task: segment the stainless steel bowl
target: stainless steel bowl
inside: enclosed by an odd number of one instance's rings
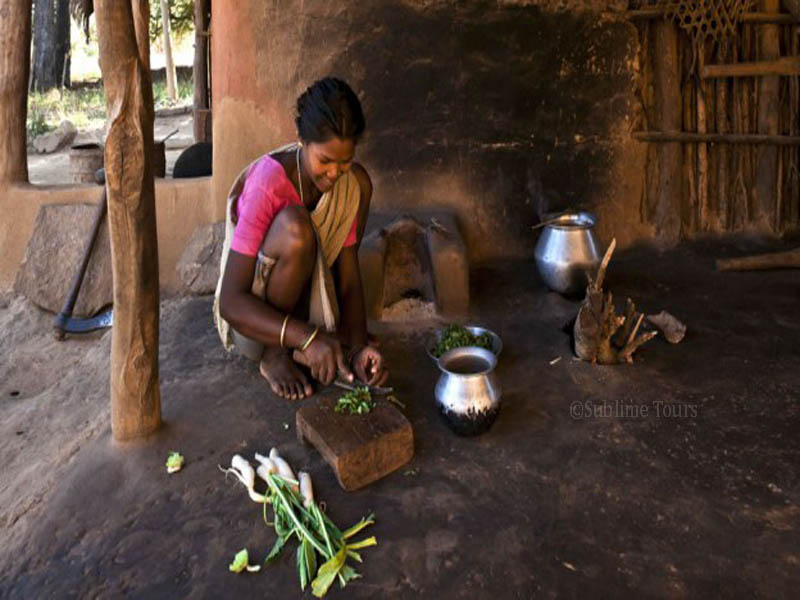
[[[491,352],[498,358],[503,348],[502,340],[497,334],[490,330],[483,327],[472,325],[466,325],[464,328],[474,335],[479,335],[488,334],[491,340]],[[444,332],[444,327],[435,332],[431,341],[427,346],[426,350],[429,356],[437,363],[439,359],[433,353],[436,345],[441,339]]]
[[[549,288],[563,294],[574,294],[584,290],[588,282],[588,275],[593,274],[600,262],[600,252],[593,231],[596,219],[589,212],[565,212],[552,217],[541,233],[535,248],[535,260],[542,279]]]
[[[469,346],[452,349],[441,356],[438,362],[439,367],[442,373],[435,387],[435,397],[438,410],[445,423],[458,435],[467,436],[477,435],[486,431],[491,427],[500,411],[501,390],[494,373],[497,362],[496,356],[490,351],[479,347]]]

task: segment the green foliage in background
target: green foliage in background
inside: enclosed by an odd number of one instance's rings
[[[37,136],[54,129],[65,119],[71,121],[79,131],[86,131],[105,127],[106,111],[104,91],[101,82],[88,84],[78,85],[71,89],[53,89],[46,93],[29,93],[28,100],[27,131],[28,140],[31,141]],[[156,110],[176,104],[180,105],[191,103],[193,95],[193,85],[191,79],[178,79],[178,99],[176,103],[171,103],[167,97],[165,82],[160,81],[153,83],[154,106]]]
[[[80,130],[88,130],[103,127],[105,119],[105,99],[102,87],[98,85],[88,85],[69,89],[53,89],[45,93],[30,92],[28,98],[27,132],[29,141],[41,134],[56,128],[62,120],[68,119]]]
[[[194,9],[194,4],[193,0],[169,0],[168,3],[170,15],[171,36],[173,41],[177,42],[190,33],[194,33],[194,23],[193,19]],[[163,25],[160,0],[150,0],[150,35],[151,43],[160,45],[162,37],[162,27]]]
[[[178,95],[178,99],[174,102],[170,101],[167,95],[166,81],[157,81],[153,83],[153,87],[154,105],[156,110],[163,108],[191,103],[194,91],[192,79],[184,79],[179,76],[177,79]]]

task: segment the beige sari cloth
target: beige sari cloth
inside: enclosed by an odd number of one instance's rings
[[[322,195],[316,207],[310,214],[317,238],[317,255],[312,274],[309,314],[310,322],[330,332],[335,331],[339,320],[339,313],[334,284],[330,268],[338,256],[349,233],[353,220],[357,215],[360,199],[360,186],[355,176],[348,171],[338,179],[332,189]],[[237,204],[249,172],[260,159],[256,159],[238,175],[227,197],[225,237],[221,256],[220,275],[216,289],[214,303],[214,320],[224,347],[229,351],[233,348],[233,331],[229,323],[222,318],[219,309],[219,299],[223,276],[237,219]],[[266,296],[266,283],[275,260],[259,251],[251,293],[264,300]],[[270,154],[297,149],[296,142],[274,150]]]

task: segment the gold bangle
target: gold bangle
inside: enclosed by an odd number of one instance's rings
[[[310,336],[306,340],[299,349],[303,353],[310,345],[313,341],[317,335],[319,331],[319,327],[316,327]]]
[[[285,349],[285,336],[287,325],[291,315],[287,313],[283,321],[283,322],[280,334],[280,347]]]

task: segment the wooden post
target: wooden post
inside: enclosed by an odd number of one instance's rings
[[[149,61],[149,0],[95,0],[96,18],[109,127],[105,148],[105,161],[114,289],[114,324],[112,332],[111,373],[112,432],[116,440],[122,440],[145,436],[161,424],[158,358],[159,280],[152,159],[153,139],[153,100]]]
[[[27,106],[27,94],[30,66],[31,22],[31,0],[4,0],[0,8],[0,186],[28,181],[26,128]]]
[[[718,166],[717,209],[713,225],[716,230],[727,231],[729,227],[729,180],[729,150],[727,145],[722,145],[717,149],[718,157]],[[728,114],[728,81],[719,78],[716,82],[716,130],[721,135],[727,135],[730,130]],[[727,42],[719,46],[717,53],[717,59],[723,62],[728,62],[730,55]]]
[[[654,34],[653,39],[654,98],[657,123],[663,131],[679,131],[682,126],[682,101],[680,87],[680,64],[678,52],[678,31],[676,25],[669,21],[662,21],[653,25]],[[679,143],[661,144],[657,149],[658,173],[658,192],[654,198],[648,198],[648,220],[655,225],[660,234],[669,239],[676,239],[680,236],[681,220],[681,176],[682,148]]]
[[[798,150],[793,148],[790,152],[790,167],[787,171],[789,179],[789,210],[788,219],[791,227],[797,227],[800,223],[800,190],[798,186],[800,179],[798,172]],[[790,123],[789,135],[797,135],[799,130],[798,125],[800,114],[800,83],[797,78],[792,78],[789,83],[790,87],[789,99]],[[790,48],[793,55],[797,55],[800,50],[800,28],[793,26],[790,30]],[[798,9],[800,12],[800,0],[798,0]]]
[[[683,161],[683,180],[684,190],[682,196],[682,208],[681,212],[682,232],[685,236],[692,236],[696,231],[697,200],[696,173],[696,149],[694,145],[689,145],[684,148]],[[695,79],[691,77],[684,81],[682,92],[683,105],[682,109],[683,131],[694,131],[696,126],[695,97]],[[683,62],[685,64],[691,61],[691,43],[685,43]]]
[[[708,177],[709,173],[708,162],[708,148],[705,142],[699,142],[697,149],[698,181],[698,192],[699,200],[698,205],[697,228],[699,232],[707,231],[709,222]],[[697,131],[699,135],[707,134],[707,100],[706,87],[702,79],[698,79],[696,91],[697,105]],[[705,62],[705,38],[697,40],[697,56],[698,66],[702,66]]]
[[[750,223],[755,212],[755,182],[753,174],[754,170],[753,166],[755,154],[755,148],[750,146],[743,153],[743,163],[742,167],[744,187],[747,192],[746,202],[741,206],[740,221],[743,227]],[[742,133],[751,133],[755,131],[753,102],[755,94],[755,79],[742,80],[741,101]],[[742,33],[742,53],[741,58],[747,58],[753,55],[754,41],[753,43],[754,32],[752,27],[746,27]]]
[[[756,188],[756,220],[764,226],[771,226],[770,217],[776,209],[778,148],[765,146],[757,149]],[[758,133],[772,135],[779,134],[779,78],[775,76],[765,76],[758,79]],[[780,54],[779,27],[774,25],[763,25],[758,32],[759,60],[778,59]],[[762,0],[761,5],[765,12],[778,13],[780,5],[779,0]]]
[[[194,0],[195,49],[193,68],[194,92],[194,137],[196,142],[204,142],[211,141],[210,109],[208,78],[209,69],[208,58],[208,36],[210,20],[209,5],[209,0]]]

